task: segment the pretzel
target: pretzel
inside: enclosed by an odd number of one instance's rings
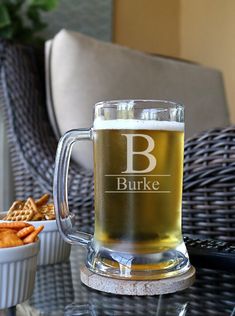
[[[25,238],[23,240],[24,244],[26,244],[34,242],[39,233],[43,230],[44,226],[42,226],[44,225],[40,226],[37,228]]]
[[[50,196],[51,195],[47,193],[43,195],[35,202],[37,206],[38,207],[39,207],[46,204],[49,200]]]
[[[19,210],[23,208],[24,204],[24,201],[19,200],[15,201],[14,201],[10,208],[9,207],[8,214],[15,210]]]
[[[49,203],[51,204],[44,205],[39,209],[42,214],[54,213],[54,205],[53,203]]]
[[[32,217],[31,221],[39,221],[44,220],[44,215],[42,213],[38,212],[39,213],[34,214],[33,219]]]
[[[42,195],[39,199],[35,201],[32,197],[30,197],[25,201],[20,201],[22,200],[16,201],[14,202],[8,211],[7,215],[3,218],[3,220],[12,221],[32,221],[51,220],[55,220],[54,204],[51,203],[47,204],[51,195],[48,193]]]
[[[29,221],[33,218],[34,214],[34,211],[29,209],[30,210],[17,210],[13,211],[4,218],[5,220],[12,221]]]
[[[46,220],[53,220],[57,217],[55,217],[54,204],[50,203],[51,204],[43,205],[40,209],[40,211],[44,216]]]
[[[37,206],[34,200],[30,197],[29,197],[25,203],[23,209],[25,210],[27,209],[35,211],[33,212],[36,213],[38,212],[38,210]]]

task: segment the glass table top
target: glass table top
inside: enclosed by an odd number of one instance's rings
[[[208,269],[196,267],[196,280],[193,286],[183,291],[171,294],[154,296],[123,296],[104,293],[90,289],[81,283],[80,278],[79,270],[85,259],[85,251],[80,247],[72,247],[70,259],[68,262],[39,267],[37,271],[33,295],[29,301],[25,302],[3,312],[0,311],[0,316],[4,315],[31,316],[57,316],[64,315],[69,316],[76,315],[93,316],[114,315],[126,316],[124,315],[139,316],[137,315],[174,316],[209,315],[224,316],[228,315],[235,316],[235,271],[224,271],[213,269]]]

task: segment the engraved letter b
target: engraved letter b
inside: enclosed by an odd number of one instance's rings
[[[153,154],[149,154],[154,148],[155,144],[153,138],[148,135],[142,134],[121,134],[126,137],[127,141],[127,169],[121,173],[146,173],[150,172],[155,168],[157,163],[156,159]],[[147,168],[143,170],[134,170],[133,167],[133,156],[135,155],[142,155],[148,158],[149,162],[149,164]],[[134,137],[141,137],[146,139],[148,143],[148,145],[146,149],[142,151],[138,151],[138,152],[133,150],[133,141]]]

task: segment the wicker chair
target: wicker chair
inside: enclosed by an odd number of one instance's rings
[[[45,104],[45,100],[42,58],[36,54],[31,48],[13,45],[4,41],[0,41],[0,102],[5,115],[15,186],[15,198],[23,199],[30,195],[37,196],[47,191],[52,193],[52,184],[54,165],[54,159],[57,145],[57,141],[50,126]],[[196,235],[230,241],[235,241],[235,127],[229,127],[205,132],[186,141],[185,146],[185,163],[183,209],[183,221],[184,233],[191,235]],[[92,232],[94,219],[93,202],[93,177],[91,173],[72,163],[70,168],[69,185],[69,200],[71,211],[80,213],[76,218],[76,226],[85,231]]]
[[[46,192],[52,193],[53,172],[54,168],[54,161],[57,145],[57,141],[50,126],[45,105],[45,96],[43,74],[44,67],[42,55],[31,48],[14,45],[4,41],[0,41],[0,101],[3,111],[6,124],[14,181],[16,199],[24,199],[29,196],[37,197]],[[75,224],[85,231],[92,231],[94,218],[93,205],[93,178],[92,173],[85,170],[76,165],[71,164],[68,189],[69,193],[69,202],[72,211],[79,210],[79,215]]]
[[[235,126],[219,128],[204,132],[186,141],[185,146],[184,186],[183,201],[183,222],[184,232],[188,234],[203,236],[228,241],[235,241]]]

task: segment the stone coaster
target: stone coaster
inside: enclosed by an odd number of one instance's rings
[[[153,281],[145,280],[141,281],[133,280],[134,281],[110,278],[99,275],[92,272],[85,266],[82,266],[80,271],[81,281],[87,286],[96,290],[105,292],[110,293],[124,295],[135,295],[139,296],[148,295],[157,295],[171,293],[184,290],[192,285],[195,279],[195,268],[192,266],[186,273],[176,277],[168,278],[160,280],[151,280]]]

